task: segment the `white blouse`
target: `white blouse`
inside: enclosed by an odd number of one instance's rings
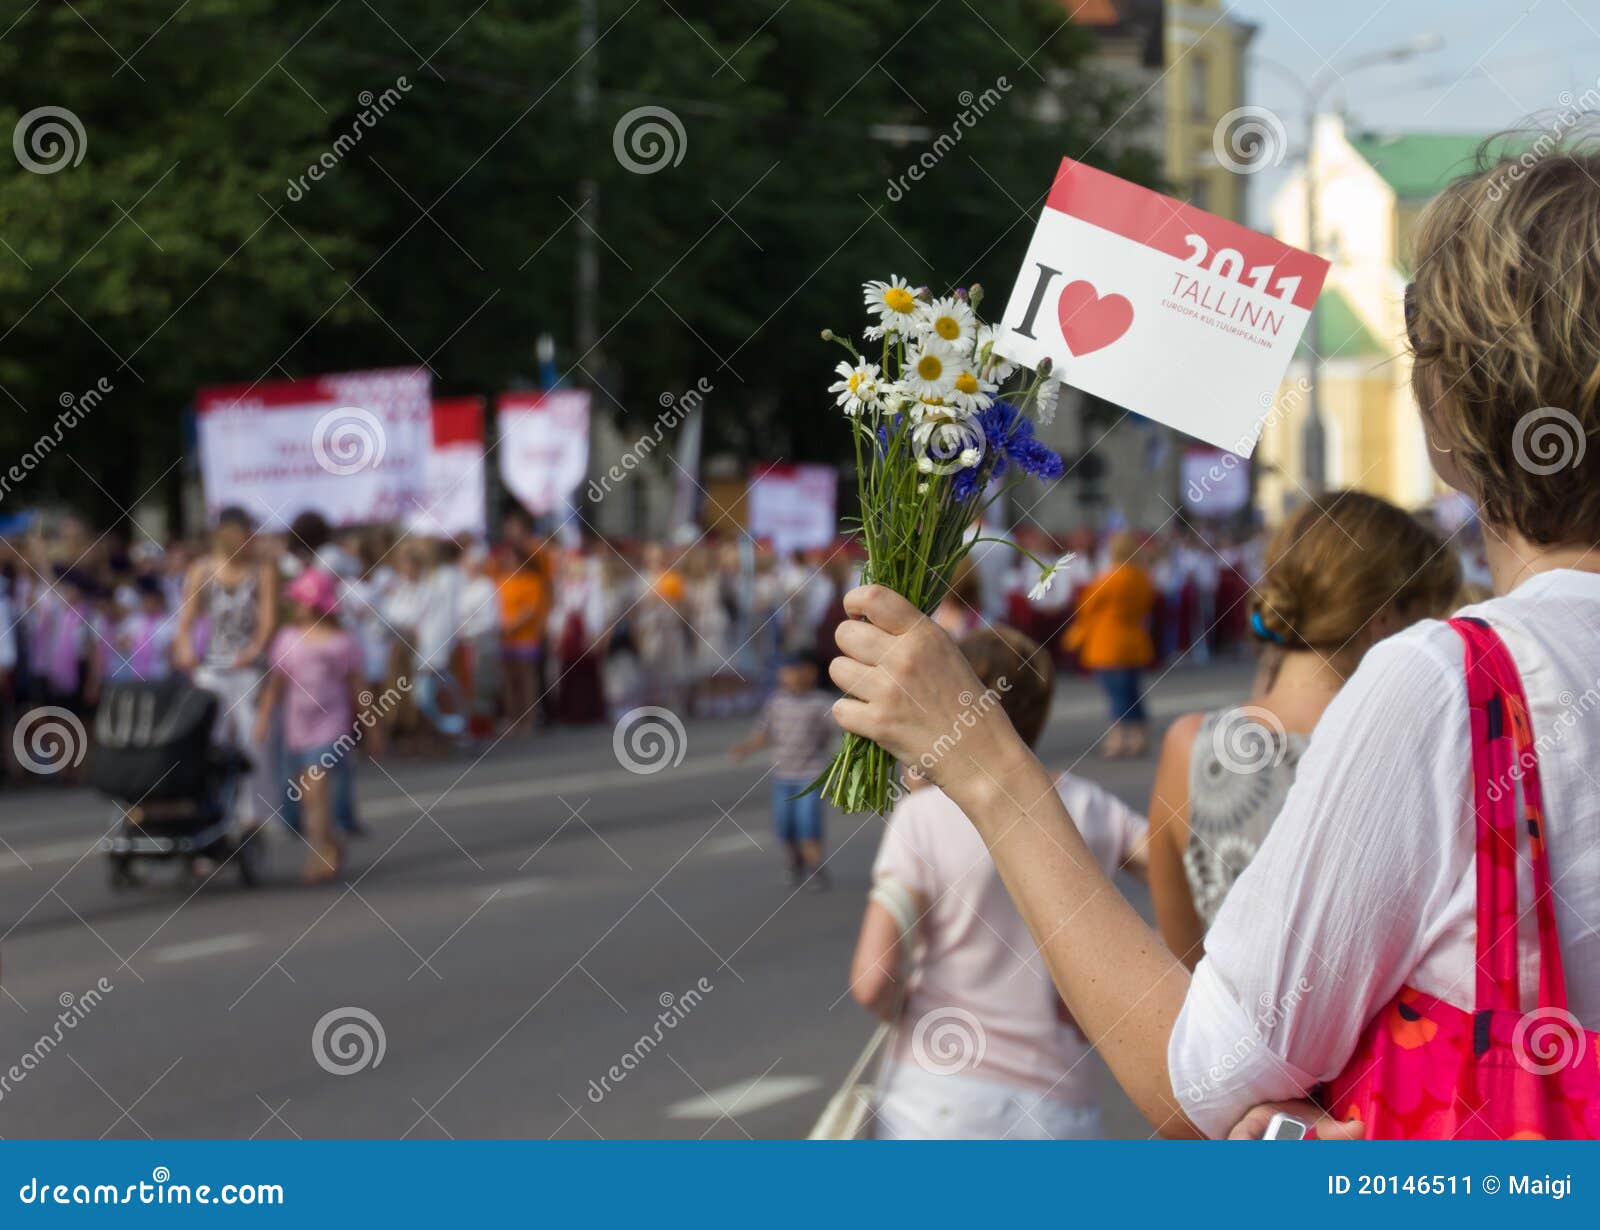
[[[1426,621],[1373,647],[1317,725],[1279,818],[1218,913],[1169,1044],[1168,1063],[1175,1094],[1195,1125],[1220,1138],[1256,1103],[1300,1097],[1342,1071],[1368,1021],[1405,984],[1467,1010],[1474,1008],[1475,883],[1470,748],[1462,641],[1444,622]],[[1569,1008],[1588,1029],[1600,1021],[1600,574],[1556,570],[1533,576],[1511,593],[1461,611],[1484,619],[1502,636],[1521,674],[1539,756],[1557,924],[1568,983]],[[1529,865],[1524,844],[1519,893],[1523,1008],[1533,1007],[1538,961]]]

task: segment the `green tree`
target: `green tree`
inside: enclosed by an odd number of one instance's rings
[[[816,339],[820,327],[858,328],[861,280],[893,271],[940,288],[979,279],[1005,294],[1057,160],[1066,153],[1150,182],[1157,164],[1131,138],[1127,91],[1093,69],[1091,40],[1050,0],[983,5],[895,0],[595,0],[597,41],[586,45],[578,3],[489,0],[476,10],[405,0],[80,0],[67,4],[0,3],[0,71],[10,87],[2,132],[39,106],[69,110],[84,131],[83,160],[45,175],[17,166],[0,177],[0,455],[17,455],[50,428],[61,401],[106,376],[115,390],[11,502],[59,497],[109,517],[150,490],[173,492],[185,450],[181,412],[197,387],[382,365],[429,365],[439,392],[491,392],[532,375],[534,337],[551,331],[566,379],[600,386],[599,407],[643,429],[656,416],[658,396],[709,379],[709,445],[753,456],[833,457],[847,440],[822,410],[831,355]],[[574,297],[578,243],[587,234],[599,259],[593,350],[580,349]],[[622,119],[642,107],[663,109],[660,149]],[[889,185],[936,147],[931,170],[896,193]]]

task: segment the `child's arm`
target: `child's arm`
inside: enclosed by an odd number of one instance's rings
[[[751,732],[745,739],[736,742],[727,750],[733,760],[741,760],[752,752],[768,746],[772,742],[771,729],[771,700],[762,709],[755,725]]]
[[[902,967],[907,955],[899,921],[877,900],[869,899],[863,918],[852,963],[850,991],[856,1002],[881,1019],[892,1023],[904,997],[904,979]],[[926,908],[918,893],[911,895],[916,915],[920,916]]]
[[[735,760],[741,760],[752,752],[768,746],[772,741],[769,731],[764,723],[756,728],[750,735],[732,745],[729,749],[729,755]]]
[[[888,822],[873,869],[874,886],[869,894],[852,963],[850,992],[855,1001],[880,1019],[892,1022],[902,1009],[915,937],[929,909],[929,899],[939,891],[936,883],[929,880],[929,863],[919,847],[924,847],[929,836],[916,821],[916,807],[902,801]]]
[[[266,676],[259,690],[258,696],[256,720],[253,738],[257,745],[264,745],[270,737],[272,718],[281,700],[284,688],[284,676],[275,666]]]
[[[204,561],[196,561],[189,569],[186,575],[183,594],[180,605],[178,625],[173,652],[175,663],[180,670],[191,673],[199,664],[199,658],[194,646],[194,626],[198,617],[199,597]]]

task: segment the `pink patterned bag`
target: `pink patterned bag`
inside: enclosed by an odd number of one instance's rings
[[[1345,1070],[1325,1087],[1322,1102],[1334,1117],[1365,1122],[1367,1139],[1592,1139],[1600,1137],[1600,1042],[1569,1013],[1554,911],[1536,747],[1520,676],[1500,637],[1482,620],[1461,618],[1449,621],[1465,643],[1476,823],[1477,939],[1475,1010],[1468,1012],[1406,986],[1368,1024]],[[1540,955],[1538,1008],[1522,1013],[1518,973],[1518,783],[1529,837]]]

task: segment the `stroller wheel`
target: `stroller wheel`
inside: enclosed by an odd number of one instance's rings
[[[140,883],[132,868],[132,860],[128,855],[112,854],[108,861],[110,887],[117,891],[134,887]]]

